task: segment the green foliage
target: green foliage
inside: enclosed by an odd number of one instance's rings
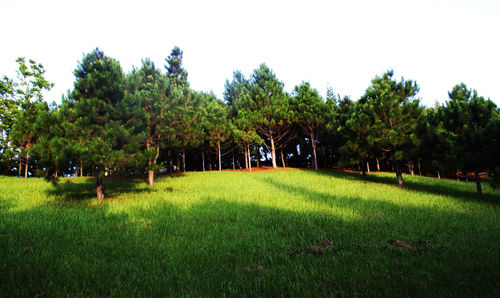
[[[452,91],[449,94],[450,99],[443,108],[443,122],[448,132],[452,145],[451,152],[454,156],[453,160],[463,172],[471,172],[475,173],[477,185],[478,196],[482,198],[482,191],[479,179],[479,173],[482,171],[489,171],[494,173],[496,168],[500,167],[500,163],[496,157],[500,149],[500,145],[498,142],[498,127],[500,124],[498,113],[496,106],[492,101],[484,99],[484,97],[478,95],[476,90],[469,90],[466,85],[462,83],[453,87]]]
[[[396,169],[399,185],[403,183],[399,168],[401,163],[409,158],[409,153],[418,146],[420,141],[417,134],[417,127],[420,119],[423,115],[419,100],[413,98],[419,90],[418,85],[413,81],[402,78],[399,82],[393,79],[393,71],[391,70],[383,74],[381,77],[377,76],[373,79],[370,87],[366,90],[365,94],[360,100],[358,104],[362,106],[363,112],[371,118],[372,124],[370,129],[371,133],[366,137],[372,137],[373,141],[367,138],[367,144],[376,146],[378,150],[382,151],[387,159],[393,162]]]
[[[262,63],[259,68],[255,70],[251,77],[250,94],[252,101],[251,111],[256,114],[255,121],[255,125],[261,135],[268,139],[272,158],[273,167],[277,167],[275,149],[281,141],[289,134],[292,127],[291,125],[293,118],[293,111],[290,107],[290,96],[283,91],[284,84],[278,80],[276,76],[269,67]]]
[[[452,90],[449,94],[450,99],[443,109],[443,114],[445,126],[453,143],[453,152],[455,155],[455,161],[458,162],[459,167],[465,171],[486,170],[490,168],[491,162],[488,153],[491,142],[494,138],[495,128],[498,123],[498,113],[495,105],[492,101],[484,99],[484,97],[478,95],[476,90],[469,90],[464,83],[454,86]]]
[[[26,59],[23,57],[19,57],[16,61],[19,65],[17,72],[17,76],[18,80],[15,91],[24,109],[31,104],[33,100],[38,101],[43,100],[43,90],[49,90],[55,85],[45,79],[45,70],[43,65],[31,59],[26,64]]]
[[[228,105],[229,115],[232,119],[232,133],[236,143],[243,144],[259,144],[263,142],[257,132],[256,124],[259,120],[259,115],[256,111],[255,104],[250,93],[250,83],[240,71],[235,71],[231,82],[227,81],[225,82],[224,99]]]
[[[222,157],[225,144],[231,137],[231,125],[228,121],[228,109],[227,105],[216,97],[214,94],[199,93],[199,96],[204,107],[205,114],[203,120],[203,127],[206,135],[206,139],[209,145],[217,155],[218,159],[218,168],[220,172],[222,169]]]
[[[161,164],[157,163],[161,146],[164,140],[172,137],[175,133],[170,125],[172,113],[168,113],[172,108],[172,102],[169,97],[171,85],[167,77],[160,72],[151,60],[147,59],[142,61],[142,65],[140,69],[134,69],[131,74],[127,77],[127,93],[125,98],[132,110],[131,117],[135,120],[132,124],[132,137],[128,139],[128,143],[133,145],[137,142],[137,147],[143,147],[142,158],[139,157],[141,154],[137,154],[137,162],[148,170],[157,171],[161,168]]]
[[[165,67],[167,71],[167,76],[171,82],[174,86],[179,87],[189,86],[187,79],[188,74],[186,70],[182,67],[183,52],[177,46],[173,48],[169,57],[165,59],[167,63]]]
[[[318,170],[316,147],[320,136],[325,132],[326,125],[331,114],[329,110],[332,106],[327,104],[321,97],[316,89],[313,89],[308,82],[304,82],[300,85],[295,87],[294,93],[291,102],[294,112],[294,122],[301,127],[306,137],[309,138],[313,151],[313,166],[315,170]]]
[[[375,148],[376,135],[374,129],[374,119],[370,110],[371,108],[369,103],[363,102],[360,101],[352,105],[346,120],[344,124],[341,127],[341,133],[344,138],[345,142],[343,146],[340,149],[342,156],[339,164],[345,167],[355,165],[359,165],[362,169],[364,175],[366,171],[366,163],[371,154],[373,155]]]
[[[135,161],[134,155],[137,150],[129,151],[127,146],[131,127],[133,127],[134,120],[129,115],[131,111],[130,102],[125,100],[123,88],[124,76],[119,62],[112,58],[105,56],[101,50],[96,49],[85,56],[75,71],[76,82],[71,96],[74,101],[73,106],[74,112],[75,134],[76,138],[72,150],[79,153],[79,158],[84,164],[89,165],[96,176],[101,177],[106,173],[118,173],[126,168]]]

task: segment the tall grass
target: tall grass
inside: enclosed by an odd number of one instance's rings
[[[79,178],[55,187],[39,179],[21,179],[0,177],[0,294],[6,296],[240,296],[477,296],[497,296],[500,288],[499,264],[500,256],[499,193],[485,188],[485,201],[475,199],[475,184],[405,175],[407,186],[399,189],[390,174],[369,175],[365,180],[357,174],[326,171],[319,172],[290,169],[258,172],[220,172],[194,173],[157,179],[154,189],[150,190],[143,180],[106,179],[104,183],[107,200],[100,204],[94,199],[95,179]]]

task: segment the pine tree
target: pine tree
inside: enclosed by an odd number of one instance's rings
[[[370,155],[374,149],[375,135],[373,130],[374,119],[370,109],[369,103],[363,102],[360,101],[352,105],[350,111],[348,111],[349,115],[345,122],[341,127],[341,133],[345,139],[345,143],[340,147],[341,157],[340,164],[343,166],[356,164],[360,166],[364,177],[366,173],[366,164]]]
[[[250,93],[252,101],[252,110],[255,114],[256,121],[255,125],[258,130],[269,142],[268,148],[270,148],[273,168],[277,168],[276,157],[276,149],[290,132],[292,128],[291,124],[293,116],[293,112],[290,108],[290,96],[283,91],[284,84],[278,80],[275,74],[263,63],[259,68],[255,70],[251,78]]]
[[[165,67],[167,71],[167,76],[170,81],[174,86],[179,87],[189,86],[187,79],[188,74],[186,70],[182,66],[183,55],[183,51],[181,51],[179,47],[175,46],[172,50],[170,56],[165,59],[167,63]]]
[[[222,171],[222,162],[223,150],[226,148],[225,143],[229,140],[231,132],[231,126],[228,120],[228,109],[225,103],[216,98],[215,94],[207,94],[201,93],[200,96],[203,97],[203,103],[205,110],[204,128],[206,132],[206,136],[209,146],[214,149],[217,156],[218,166],[218,170]]]
[[[107,56],[98,48],[85,56],[74,72],[76,79],[72,96],[74,100],[74,114],[76,118],[76,126],[81,143],[74,143],[76,151],[80,153],[79,159],[89,166],[96,177],[96,193],[99,200],[104,199],[102,179],[106,172],[117,172],[132,160],[125,150],[128,135],[127,124],[134,119],[128,119],[126,103],[123,99],[123,73],[119,62]]]
[[[413,81],[402,78],[399,82],[393,79],[393,71],[389,70],[381,76],[376,76],[372,81],[371,85],[366,91],[364,96],[360,99],[359,104],[364,105],[365,112],[373,117],[373,124],[370,137],[374,137],[374,143],[394,165],[399,186],[403,186],[403,181],[401,167],[402,162],[408,159],[408,150],[414,147],[417,140],[416,132],[419,119],[423,115],[419,100],[414,98],[419,90],[418,85]]]
[[[154,173],[159,170],[161,166],[158,162],[160,152],[160,148],[164,140],[169,138],[173,133],[173,128],[169,126],[172,120],[167,112],[170,108],[170,102],[168,97],[170,84],[166,76],[161,73],[150,59],[142,60],[142,65],[140,69],[136,70],[134,69],[127,79],[127,93],[126,98],[130,106],[135,105],[132,117],[134,120],[135,131],[133,134],[144,149],[142,155],[147,163],[148,186],[153,187],[154,183]]]
[[[491,100],[487,100],[483,97],[478,95],[476,90],[469,90],[466,85],[462,83],[453,87],[449,94],[450,99],[444,108],[444,121],[446,129],[449,131],[453,146],[453,151],[455,155],[455,161],[463,172],[471,172],[475,174],[478,197],[483,198],[479,172],[495,168],[494,161],[490,155],[491,152],[499,152],[500,148],[491,148],[495,134],[496,119],[498,119],[498,113],[495,105]]]
[[[295,113],[295,121],[302,129],[306,136],[310,140],[313,154],[313,166],[315,170],[318,170],[317,150],[316,150],[319,138],[324,133],[328,115],[328,107],[321,97],[316,89],[311,88],[309,83],[304,82],[300,85],[295,87],[294,94],[292,98],[292,103]]]
[[[234,142],[244,148],[243,149],[245,162],[245,166],[251,171],[251,153],[250,146],[254,144],[261,144],[262,140],[257,132],[257,125],[259,117],[256,111],[255,106],[250,93],[250,83],[240,71],[234,71],[232,82],[226,81],[225,86],[224,97],[229,109],[229,115],[231,119],[231,129]]]

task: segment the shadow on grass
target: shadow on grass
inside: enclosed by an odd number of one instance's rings
[[[47,195],[52,196],[66,200],[87,200],[96,198],[96,179],[89,177],[84,182],[72,183],[60,183],[53,187],[49,188],[46,192]],[[115,177],[107,177],[103,179],[103,190],[105,198],[112,198],[124,193],[141,193],[154,191],[154,189],[150,189],[141,179],[130,179]],[[144,184],[144,187],[138,188],[139,184]]]
[[[403,189],[425,193],[450,196],[456,199],[466,200],[483,201],[496,204],[500,204],[500,192],[493,193],[489,188],[489,185],[482,183],[484,197],[481,199],[478,198],[475,184],[471,183],[459,182],[426,177],[403,175],[404,183]],[[344,172],[337,170],[322,170],[315,172],[319,175],[324,175],[332,177],[347,179],[352,180],[365,181],[391,185],[398,187],[396,176],[392,177],[376,174],[368,174],[364,177],[359,173]]]
[[[12,212],[0,211],[3,220],[0,232],[0,267],[0,291],[8,296],[135,296],[233,296],[251,293],[257,296],[392,296],[395,292],[402,296],[425,296],[429,293],[439,296],[456,295],[482,296],[495,291],[495,282],[488,278],[496,273],[495,255],[488,251],[498,237],[488,221],[482,228],[486,234],[477,235],[469,228],[477,225],[477,217],[447,211],[411,206],[400,206],[374,199],[342,198],[343,207],[364,210],[399,210],[380,219],[371,217],[367,213],[349,220],[336,213],[298,212],[250,203],[223,200],[216,197],[204,197],[201,203],[183,209],[166,201],[145,202],[140,206],[128,206],[125,211],[117,211],[107,203],[95,207],[81,206],[61,211],[49,205]],[[427,240],[432,246],[407,250],[388,245],[390,238],[409,242]],[[311,196],[311,191],[267,180],[274,186],[300,196]],[[334,197],[315,192],[311,198],[332,201]],[[325,239],[332,243],[319,254],[313,247],[325,243]],[[439,220],[423,227],[414,222],[425,223],[430,218]]]

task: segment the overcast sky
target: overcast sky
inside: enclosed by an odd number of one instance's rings
[[[161,69],[175,44],[184,51],[184,65],[189,74],[190,85],[194,90],[212,91],[221,97],[226,79],[231,79],[234,70],[241,70],[247,76],[263,62],[273,69],[288,91],[303,81],[308,81],[324,95],[327,86],[332,86],[336,92],[357,99],[363,94],[374,76],[392,68],[396,77],[415,80],[420,86],[419,96],[426,105],[445,101],[452,86],[462,82],[500,105],[500,0],[490,0],[348,1],[147,1],[32,1],[0,0],[1,51],[0,60],[0,74],[14,75],[16,67],[15,59],[20,56],[35,59],[46,67],[48,79],[56,85],[46,96],[47,101],[59,101],[65,91],[72,88],[74,80],[73,71],[84,54],[99,46],[107,55],[118,59],[126,72],[141,64],[141,58],[150,57]]]

